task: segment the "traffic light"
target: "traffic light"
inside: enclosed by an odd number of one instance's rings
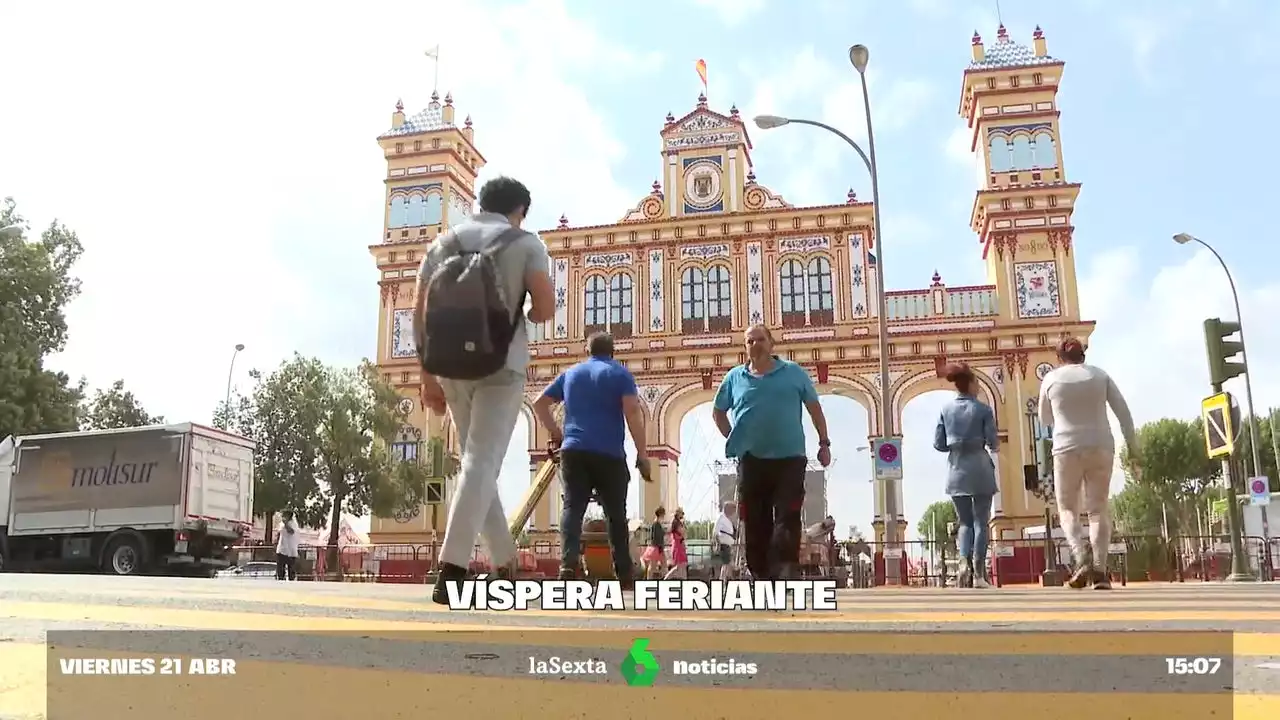
[[[1244,362],[1234,362],[1229,359],[1244,351],[1243,342],[1225,339],[1241,330],[1239,323],[1226,321],[1214,318],[1204,320],[1204,333],[1209,365],[1211,385],[1219,388],[1225,381],[1245,373],[1247,368]]]

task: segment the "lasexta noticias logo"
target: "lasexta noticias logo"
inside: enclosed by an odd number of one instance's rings
[[[627,657],[623,660],[620,670],[627,684],[634,687],[650,687],[654,682],[659,672],[659,665],[655,657],[648,651],[649,639],[645,638],[639,638],[634,640]]]

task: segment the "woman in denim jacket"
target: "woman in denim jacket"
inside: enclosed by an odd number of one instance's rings
[[[966,364],[947,366],[945,378],[956,386],[959,395],[943,409],[935,432],[934,449],[948,453],[948,469],[946,492],[954,504],[958,522],[957,542],[962,560],[958,582],[959,587],[990,587],[986,577],[986,558],[989,540],[989,525],[993,498],[998,490],[992,454],[997,452],[998,444],[994,413],[991,407],[978,400],[973,394],[974,374]]]

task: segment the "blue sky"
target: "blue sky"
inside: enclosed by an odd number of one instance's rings
[[[552,227],[563,212],[574,225],[614,222],[646,193],[658,170],[661,119],[691,110],[700,89],[693,63],[708,62],[712,107],[822,119],[863,138],[862,109],[846,47],[859,41],[871,47],[871,92],[880,161],[888,285],[893,289],[924,287],[936,268],[950,285],[984,282],[976,239],[966,225],[975,187],[973,161],[957,144],[959,88],[974,30],[993,43],[997,24],[995,1],[905,0],[899,3],[761,0],[623,3],[570,2],[368,3],[326,15],[310,4],[283,0],[263,6],[236,0],[210,7],[143,1],[84,4],[75,12],[33,3],[4,10],[9,36],[0,49],[10,100],[0,118],[0,194],[14,195],[37,226],[57,216],[78,230],[88,249],[81,268],[86,294],[71,308],[72,341],[55,364],[100,386],[122,377],[153,410],[174,419],[205,419],[224,391],[232,345],[246,343],[232,382],[246,388],[248,367],[270,368],[294,350],[347,364],[374,352],[377,276],[366,248],[380,237],[383,165],[374,137],[387,127],[397,97],[413,112],[427,102],[433,74],[421,51],[441,42],[440,84],[473,119],[488,176],[505,172],[525,179],[535,192],[534,226]],[[1060,100],[1066,177],[1084,185],[1074,222],[1082,307],[1099,325],[1091,358],[1115,374],[1140,422],[1167,415],[1193,416],[1207,388],[1198,326],[1205,316],[1231,317],[1229,294],[1212,257],[1168,241],[1172,233],[1187,230],[1213,242],[1231,264],[1241,290],[1253,367],[1276,366],[1280,334],[1266,309],[1280,305],[1270,186],[1280,152],[1248,119],[1273,117],[1280,108],[1280,55],[1268,50],[1280,32],[1280,6],[1265,2],[1006,2],[1001,13],[1013,40],[1028,44],[1035,24],[1044,28],[1050,54],[1067,62]],[[860,161],[838,142],[811,128],[792,127],[752,134],[758,180],[797,205],[841,202],[850,186],[868,200],[871,186]],[[926,442],[945,393],[935,393],[910,403],[906,412],[906,506],[911,521],[940,494],[942,463]],[[867,460],[838,447],[828,496],[839,523],[867,526],[872,510]],[[719,452],[703,413],[685,422],[682,500],[694,515],[706,511],[709,463]],[[847,448],[865,443],[866,416],[851,400],[831,399],[828,408]],[[518,427],[502,494],[513,501],[528,478]],[[1260,409],[1280,404],[1280,382],[1259,376],[1253,389]]]

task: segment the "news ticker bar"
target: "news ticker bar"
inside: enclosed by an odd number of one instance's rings
[[[50,711],[115,704],[170,687],[232,694],[242,700],[278,692],[282,667],[309,686],[340,682],[345,673],[382,673],[390,681],[423,675],[627,685],[879,692],[1135,693],[1229,695],[1235,683],[1231,633],[1176,632],[1072,633],[989,632],[909,633],[839,633],[561,630],[557,632],[497,629],[483,632],[337,633],[154,631],[49,631],[48,636],[48,699]],[[651,675],[650,681],[633,681],[636,674]]]

